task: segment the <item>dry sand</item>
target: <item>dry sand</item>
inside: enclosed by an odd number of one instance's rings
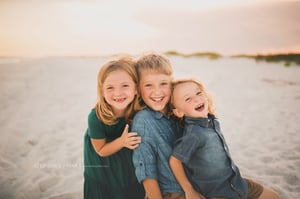
[[[109,58],[46,58],[34,59],[0,58],[0,127],[1,131],[0,152],[0,199],[20,199],[24,198],[37,199],[45,198],[58,199],[76,199],[82,198],[83,186],[83,138],[87,125],[87,116],[96,99],[96,78],[99,67]],[[175,77],[194,77],[203,81],[214,98],[221,124],[233,158],[239,167],[243,176],[254,179],[280,192],[282,199],[292,199],[300,197],[300,120],[300,66],[283,67],[283,63],[256,63],[252,60],[224,58],[212,61],[205,58],[192,58],[170,57],[174,67]]]

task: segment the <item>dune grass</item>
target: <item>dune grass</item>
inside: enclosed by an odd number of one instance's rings
[[[234,58],[246,58],[255,59],[257,63],[263,61],[268,62],[283,62],[284,66],[288,67],[292,65],[293,64],[299,65],[300,67],[300,53],[292,53],[282,54],[278,53],[280,54],[268,54],[264,55],[262,54],[252,55],[242,54],[232,55],[229,57]],[[166,52],[163,54],[174,56],[179,56],[187,58],[192,57],[205,57],[214,60],[224,57],[224,56],[218,53],[214,52],[205,52],[185,53],[180,52],[173,50],[171,50]]]
[[[214,52],[198,52],[192,53],[186,54],[188,53],[183,53],[176,51],[168,51],[164,53],[167,55],[180,56],[188,58],[189,57],[208,57],[208,58],[213,60],[218,59],[223,56],[219,54]]]
[[[288,67],[292,65],[290,64],[294,64],[293,63],[300,66],[300,54],[294,53],[290,53],[286,54],[278,54],[260,55],[261,54],[253,55],[235,55],[230,57],[237,57],[246,58],[250,58],[254,59],[258,62],[262,61],[271,62],[283,62],[284,64],[284,66]]]

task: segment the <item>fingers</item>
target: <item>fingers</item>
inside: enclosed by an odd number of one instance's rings
[[[133,150],[139,146],[139,144],[134,144],[136,145],[132,145],[128,147],[126,148],[128,148],[132,150]]]
[[[141,137],[139,136],[132,136],[127,138],[128,143],[130,143],[130,145],[133,145],[141,143]]]
[[[134,132],[130,132],[129,134],[128,132],[128,136],[126,140],[126,147],[130,149],[134,149],[138,147],[141,142],[141,138],[142,137],[138,136],[138,134]]]
[[[130,149],[134,149],[138,147],[141,142],[141,137],[137,135],[139,134],[136,132],[128,132],[129,128],[129,126],[130,125],[126,124],[124,129],[123,132],[122,136],[124,141],[123,142],[125,147]]]
[[[139,137],[137,133],[135,132],[129,132],[128,135],[128,139],[130,137],[134,137],[138,136]]]

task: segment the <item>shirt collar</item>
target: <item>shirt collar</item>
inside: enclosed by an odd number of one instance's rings
[[[153,118],[160,119],[165,116],[160,112],[159,111],[155,111],[152,109],[148,107],[145,109],[148,109],[150,113],[155,117]]]
[[[185,124],[196,124],[207,128],[211,126],[211,124],[210,126],[211,122],[215,119],[215,116],[211,114],[208,114],[208,118],[196,118],[188,117],[184,117],[184,120]]]

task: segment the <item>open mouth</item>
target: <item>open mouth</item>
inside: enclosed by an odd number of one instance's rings
[[[202,111],[203,110],[205,106],[204,103],[202,104],[200,104],[195,107],[195,110],[198,111]]]
[[[125,98],[117,98],[113,100],[116,102],[123,102],[127,99]]]
[[[159,102],[163,101],[164,97],[157,97],[153,98],[152,96],[151,100],[155,102]]]

